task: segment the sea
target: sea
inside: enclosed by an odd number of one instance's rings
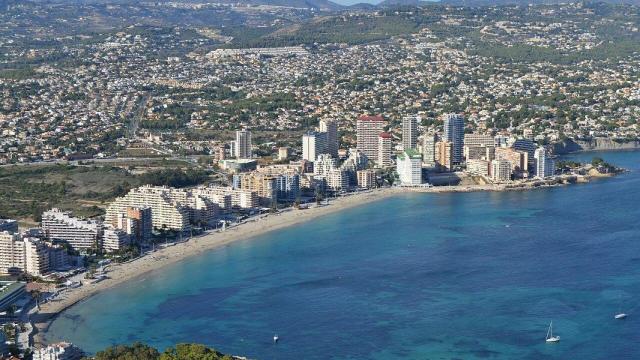
[[[91,354],[111,345],[140,341],[161,349],[182,342],[200,342],[225,353],[263,359],[640,359],[640,151],[573,154],[566,159],[589,162],[595,155],[631,171],[613,178],[597,179],[589,183],[528,191],[432,194],[408,193],[384,199],[216,249],[149,273],[92,297],[66,310],[52,323],[45,337],[49,341],[68,340]],[[560,342],[553,344],[544,342],[550,322]],[[628,313],[625,320],[614,320],[615,313]],[[281,341],[273,343],[275,333]]]

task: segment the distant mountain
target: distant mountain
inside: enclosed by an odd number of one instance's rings
[[[567,0],[441,0],[440,3],[448,5],[465,6],[477,7],[481,6],[508,5],[523,5],[525,6],[531,4],[560,4],[567,3]],[[600,0],[593,2],[596,3],[618,4],[639,5],[640,7],[640,0]],[[404,0],[389,0],[392,1],[406,1]]]
[[[376,5],[379,7],[387,7],[408,6],[418,6],[427,4],[435,2],[433,1],[409,0],[408,0],[384,0],[378,4]]]
[[[213,3],[244,4],[251,5],[263,5],[282,6],[300,8],[314,8],[326,11],[333,11],[343,9],[345,7],[329,0],[156,0],[153,2],[177,2],[202,3],[200,4]],[[70,4],[80,5],[103,4],[126,4],[137,5],[139,0],[33,0],[34,3],[47,3]],[[16,1],[14,0],[0,0],[0,5],[5,1]]]
[[[358,4],[353,4],[349,6],[349,9],[362,10],[373,10],[377,8],[377,5],[376,5],[369,3],[356,3]]]

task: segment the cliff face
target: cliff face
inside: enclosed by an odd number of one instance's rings
[[[559,143],[554,144],[554,154],[565,154],[578,151],[588,151],[611,150],[638,149],[640,148],[640,140],[621,142],[606,138],[595,138],[588,141],[567,139]]]

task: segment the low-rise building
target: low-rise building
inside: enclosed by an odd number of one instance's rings
[[[0,219],[0,232],[5,231],[11,232],[13,233],[18,232],[18,223],[16,220],[10,219]]]
[[[490,162],[486,160],[468,160],[467,163],[467,172],[474,175],[486,176],[489,174]]]
[[[46,347],[34,350],[33,355],[33,360],[78,360],[82,358],[82,352],[80,349],[69,343],[63,342],[52,344]]]

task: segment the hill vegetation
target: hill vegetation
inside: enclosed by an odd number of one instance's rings
[[[99,352],[93,357],[83,359],[87,360],[93,359],[98,360],[230,360],[235,358],[231,356],[223,354],[211,348],[198,344],[179,344],[174,347],[168,348],[162,353],[150,346],[140,343],[135,343],[131,345],[119,345],[111,347]]]

